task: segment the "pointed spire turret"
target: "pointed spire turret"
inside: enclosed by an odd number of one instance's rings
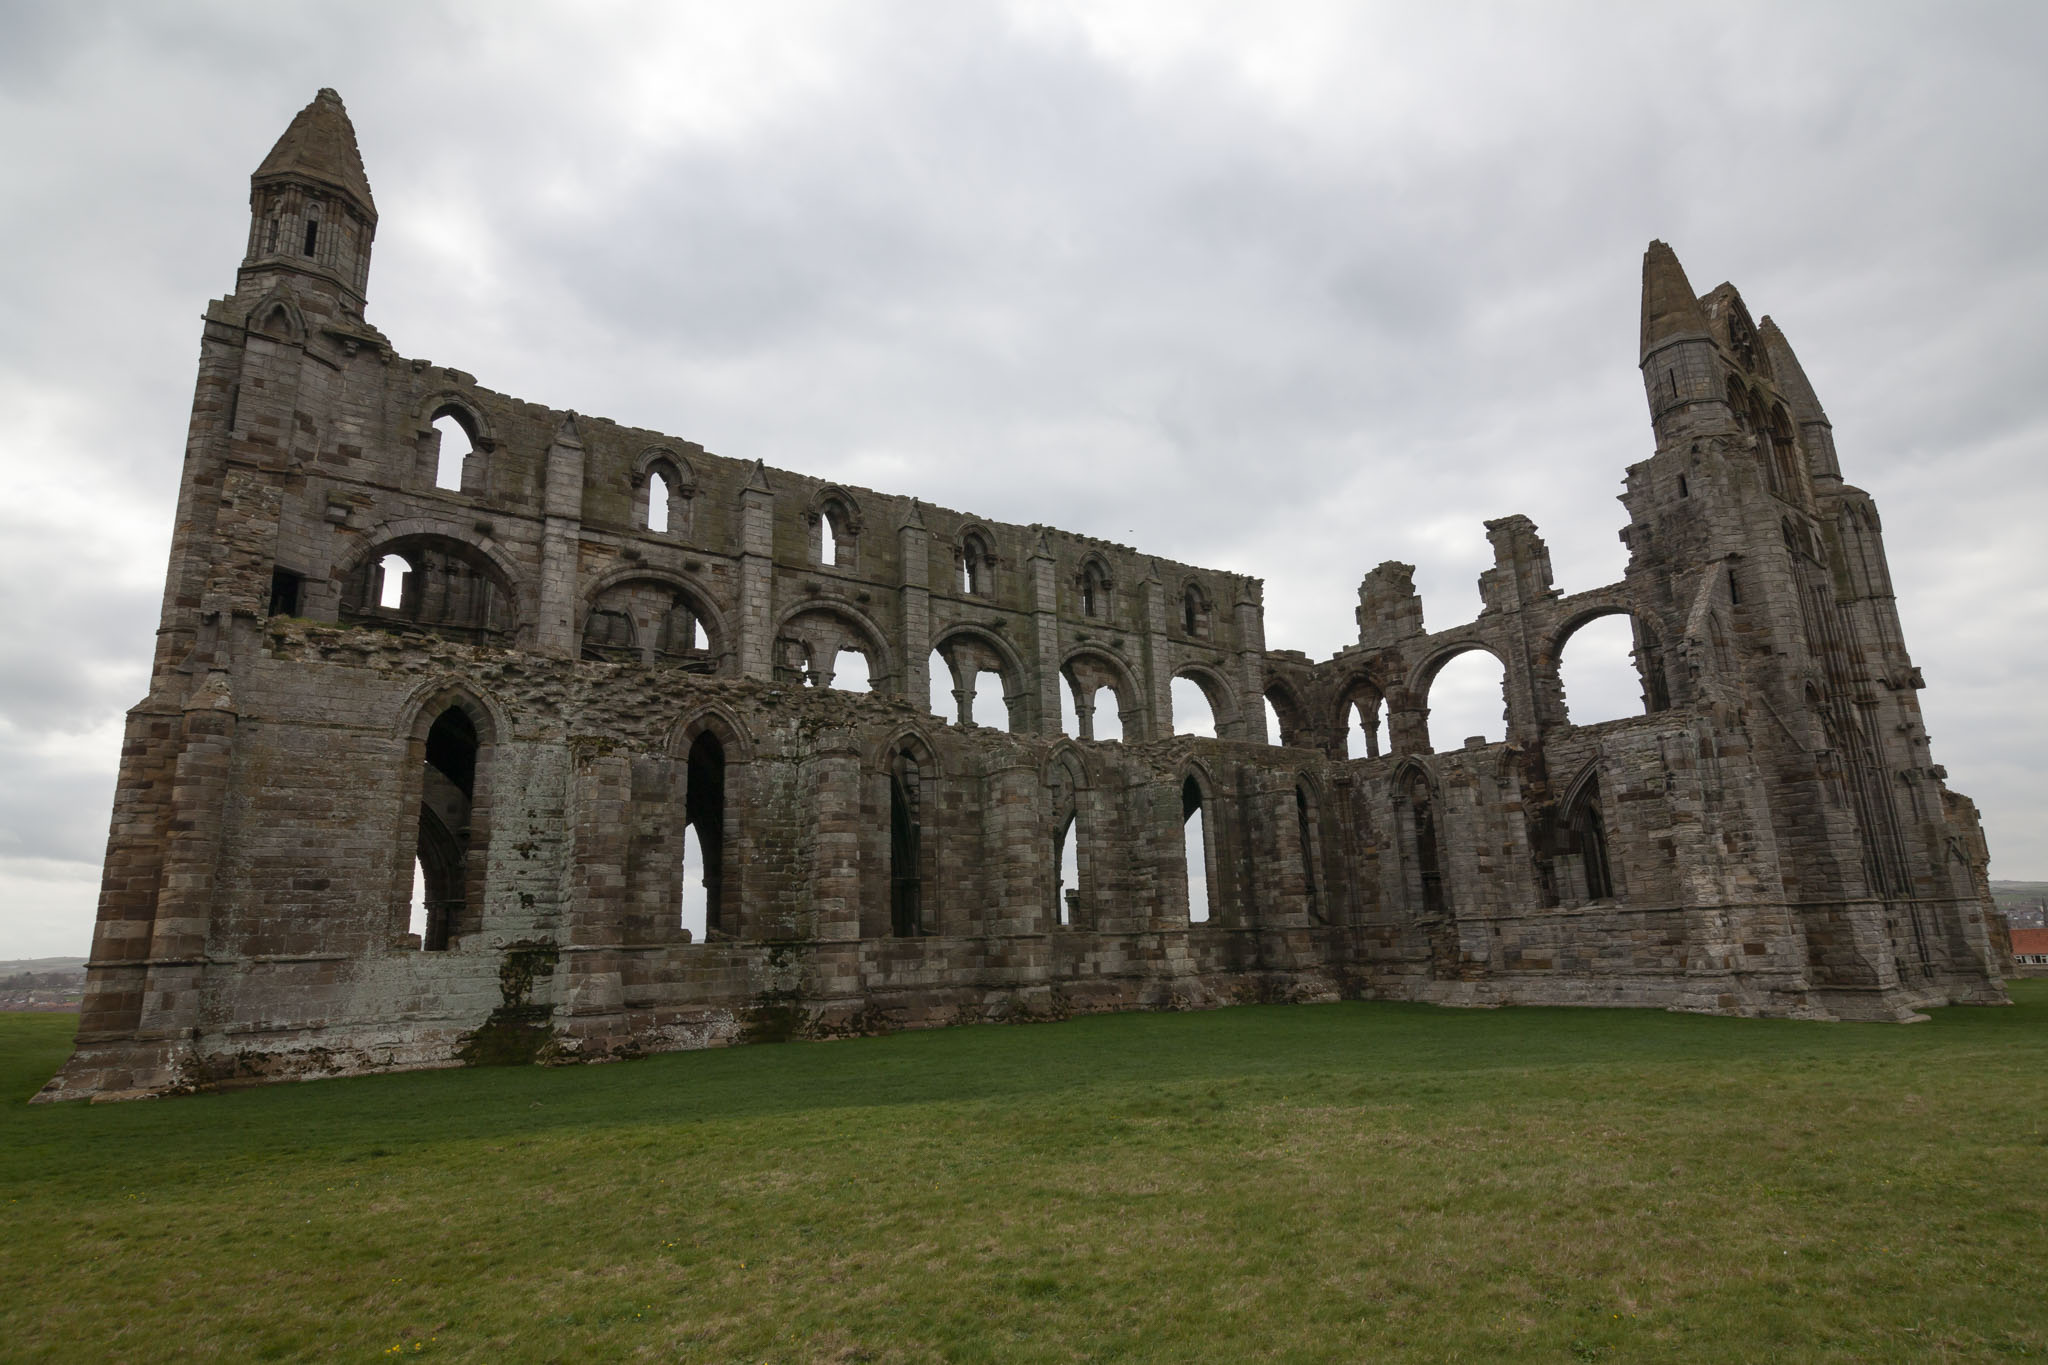
[[[361,316],[377,213],[352,124],[337,92],[324,88],[294,118],[251,177],[251,229],[238,291],[273,291],[288,281],[301,306],[314,313]]]
[[[1674,251],[1662,240],[1653,240],[1644,254],[1641,314],[1641,355],[1646,358],[1661,345],[1676,339],[1711,336],[1709,322]]]
[[[1719,349],[1706,305],[1696,296],[1673,250],[1661,240],[1652,241],[1644,254],[1641,311],[1641,365],[1649,407],[1660,448],[1670,442],[1729,426],[1733,419],[1726,406]]]
[[[1821,404],[1790,345],[1771,317],[1766,315],[1760,324],[1759,331],[1779,387],[1792,410],[1791,415],[1795,422],[1828,421]]]
[[[1768,314],[1758,329],[1779,388],[1786,401],[1810,475],[1818,490],[1840,485],[1841,473],[1830,421],[1787,339]]]
[[[362,215],[373,224],[378,216],[351,121],[336,90],[322,87],[313,100],[297,114],[251,178],[253,183],[280,177],[298,177],[351,196]]]

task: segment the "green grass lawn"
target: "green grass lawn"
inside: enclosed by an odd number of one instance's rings
[[[0,1357],[60,1361],[372,1359],[394,1352],[468,1360],[855,1361],[1271,1360],[1842,1361],[2048,1358],[2048,981],[2014,982],[2015,1009],[1946,1009],[1921,1026],[1788,1023],[1598,1010],[1463,1011],[1363,1003],[1112,1017],[678,1055],[602,1067],[417,1073],[103,1107],[23,1105],[65,1055],[71,1017],[0,1014],[0,1191],[9,1214],[0,1250]]]

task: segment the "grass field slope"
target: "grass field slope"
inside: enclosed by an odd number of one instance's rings
[[[2048,1358],[2048,981],[2021,981],[2012,1008],[1945,1009],[1920,1026],[1798,1023],[1597,1010],[1458,1011],[1378,1002],[1121,1016],[676,1055],[601,1067],[423,1072],[113,1106],[25,1104],[66,1054],[71,1016],[0,1014],[0,1191],[9,1214],[0,1253],[0,1358],[35,1361],[362,1360],[790,1362],[1065,1361],[1950,1361]]]

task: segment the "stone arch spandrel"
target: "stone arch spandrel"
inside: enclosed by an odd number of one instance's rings
[[[1288,747],[1328,748],[1322,739],[1316,735],[1309,719],[1311,712],[1301,684],[1291,677],[1269,668],[1265,671],[1261,698],[1263,702],[1270,702],[1279,724],[1277,733],[1273,737],[1276,744]]]
[[[1062,658],[1059,670],[1063,679],[1074,691],[1077,710],[1080,714],[1084,730],[1092,732],[1092,719],[1099,687],[1108,686],[1114,689],[1125,741],[1134,742],[1150,736],[1150,719],[1145,696],[1137,684],[1137,671],[1115,651],[1092,643],[1072,649]]]
[[[497,543],[481,533],[436,519],[412,518],[385,523],[368,534],[330,576],[329,586],[339,604],[338,619],[357,624],[388,622],[456,633],[482,631],[495,642],[520,648],[532,632],[532,598],[519,571]],[[450,556],[487,581],[499,599],[484,601],[478,620],[476,601],[467,602],[460,620],[448,603],[414,599],[410,605],[386,609],[376,602],[370,588],[376,565],[392,554],[406,560],[413,572],[421,571],[415,560],[435,553]],[[439,589],[452,592],[452,581]]]
[[[1354,665],[1341,676],[1330,710],[1321,727],[1321,747],[1338,759],[1346,759],[1349,754],[1350,729],[1354,706],[1369,720],[1376,720],[1383,715],[1387,721],[1388,741],[1385,750],[1373,752],[1379,745],[1375,726],[1366,726],[1368,758],[1386,757],[1399,750],[1394,741],[1393,717],[1397,711],[1412,709],[1400,706],[1395,699],[1403,692],[1399,682],[1390,689],[1372,668]]]
[[[998,633],[974,623],[957,623],[941,629],[932,640],[931,649],[942,656],[953,673],[956,691],[960,690],[962,662],[975,667],[974,672],[993,671],[1001,678],[1012,733],[1042,732],[1048,728],[1043,717],[1034,716],[1036,695],[1032,672],[1017,649]],[[972,693],[972,678],[968,677],[966,691]],[[993,664],[993,668],[981,669],[982,664]],[[1058,729],[1056,716],[1052,728]]]
[[[422,681],[409,690],[397,711],[398,720],[392,732],[395,739],[423,741],[434,720],[450,705],[459,705],[469,713],[483,744],[502,742],[513,734],[506,703],[489,689],[471,679],[450,673],[441,673]]]
[[[284,290],[275,290],[256,304],[245,317],[245,328],[248,332],[292,345],[302,345],[308,333],[303,313],[294,299]]]
[[[841,649],[850,648],[865,653],[869,661],[871,690],[878,694],[902,692],[903,678],[883,630],[873,618],[852,604],[832,598],[810,598],[785,610],[777,620],[772,636],[779,655],[785,641],[802,645],[813,672],[826,670]]]
[[[737,666],[737,646],[727,613],[713,598],[702,583],[685,574],[643,564],[625,564],[613,568],[592,581],[584,593],[579,608],[579,638],[587,633],[591,617],[612,590],[638,583],[653,584],[680,597],[704,628],[710,644],[706,655],[715,663],[715,673],[729,676]]]
[[[1092,789],[1095,784],[1084,752],[1072,740],[1062,737],[1048,751],[1041,765],[1040,776],[1042,785],[1052,786],[1063,775],[1078,791]]]
[[[748,727],[730,707],[721,702],[701,702],[685,711],[669,727],[663,743],[663,752],[672,759],[685,759],[699,734],[712,733],[723,747],[727,767],[752,762],[755,752],[755,745]]]

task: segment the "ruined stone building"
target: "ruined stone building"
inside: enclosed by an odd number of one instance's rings
[[[1381,563],[1360,585],[1356,642],[1325,661],[1267,647],[1259,582],[1038,525],[1012,525],[711,453],[690,441],[499,395],[457,369],[401,356],[364,315],[377,211],[342,101],[323,89],[254,173],[248,241],[233,293],[209,304],[150,690],[128,719],[77,1052],[44,1097],[152,1092],[210,1083],[504,1059],[599,1058],[736,1041],[1122,1009],[1367,997],[1443,1002],[1627,1005],[1822,1019],[1903,1019],[1930,1004],[2003,1001],[1978,817],[1930,756],[1872,499],[1842,478],[1828,418],[1781,332],[1725,284],[1700,297],[1662,242],[1645,256],[1640,360],[1656,446],[1626,473],[1626,576],[1607,587],[1561,596],[1536,527],[1519,515],[1494,521],[1478,619],[1430,631],[1405,564]],[[1604,615],[1632,623],[1643,714],[1575,726],[1556,667],[1566,640]],[[1431,735],[1430,685],[1447,659],[1483,649],[1504,666],[1505,743]],[[1215,738],[1175,734],[1172,680],[1196,682],[1214,712]],[[1002,703],[957,720],[986,674],[1000,680]],[[1352,730],[1386,733],[1367,756],[1347,757]],[[687,897],[702,898],[703,933],[683,927]],[[927,687],[936,652],[954,692]]]

